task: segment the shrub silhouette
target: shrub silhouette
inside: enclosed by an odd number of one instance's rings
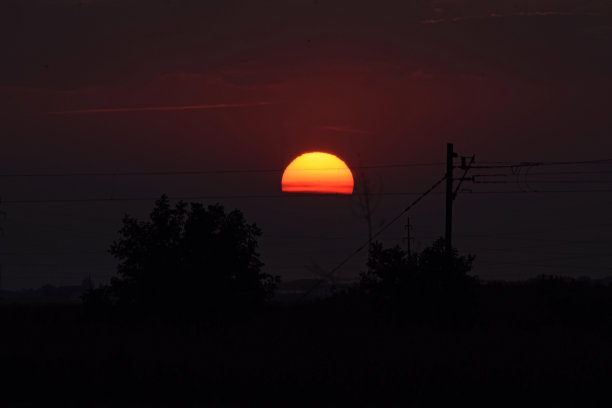
[[[459,255],[457,248],[452,248],[450,261],[450,265],[446,258],[444,239],[438,238],[431,246],[424,249],[417,257],[418,277],[426,284],[430,286],[439,288],[443,287],[452,288],[460,288],[473,282],[474,278],[469,276],[475,256],[471,254],[465,256]]]
[[[360,287],[365,294],[376,299],[396,303],[409,304],[427,299],[438,303],[461,302],[465,300],[470,287],[476,282],[475,278],[468,275],[475,257],[472,255],[460,256],[457,250],[453,248],[450,265],[446,257],[444,246],[444,240],[440,238],[431,245],[419,253],[409,255],[398,246],[390,248],[385,248],[377,241],[370,246],[367,271],[361,274]]]
[[[157,200],[148,221],[140,221],[130,216],[124,217],[119,239],[113,242],[109,252],[120,261],[117,271],[119,276],[112,279],[110,287],[98,288],[89,295],[89,299],[99,304],[101,299],[124,310],[133,311],[145,314],[162,315],[168,312],[182,317],[198,315],[225,314],[249,310],[264,303],[272,297],[278,278],[261,272],[262,263],[259,258],[257,240],[262,231],[254,224],[248,224],[240,211],[236,210],[226,213],[221,205],[217,204],[206,207],[199,203],[187,204],[181,201],[172,208],[166,195]]]
[[[398,246],[390,248],[384,248],[380,242],[373,242],[369,249],[369,255],[367,263],[367,272],[361,274],[361,278],[360,287],[368,294],[385,298],[394,298],[400,296],[403,291],[415,280],[417,271],[416,263],[413,257],[409,257],[407,253]]]

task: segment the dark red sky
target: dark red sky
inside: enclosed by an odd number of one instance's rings
[[[442,161],[446,142],[451,140],[462,154],[475,154],[479,161],[568,161],[611,158],[612,6],[609,1],[283,1],[234,1],[4,0],[0,14],[0,93],[1,173],[118,172],[237,169],[282,169],[294,156],[309,150],[323,150],[338,154],[351,166]],[[112,274],[113,260],[103,253],[116,235],[122,212],[145,215],[152,202],[22,204],[9,201],[74,198],[187,196],[267,195],[280,193],[280,173],[246,173],[227,175],[144,177],[1,177],[0,189],[7,217],[0,247],[4,287],[21,287],[78,282],[90,272],[102,282]],[[602,276],[610,273],[611,193],[531,194],[459,196],[456,211],[457,246],[478,254],[477,273],[486,278],[520,278],[543,272]],[[290,278],[310,276],[305,264],[332,267],[367,236],[354,199],[316,197],[295,199],[211,199],[242,210],[263,228],[262,253],[270,271]],[[420,192],[442,174],[442,166],[367,170],[367,176],[380,192]],[[443,231],[441,195],[434,195],[413,213],[414,235],[424,246]],[[375,222],[389,220],[414,197],[382,195]],[[177,111],[130,111],[140,107],[215,105],[239,105],[234,107]],[[611,183],[542,185],[538,189],[610,189]],[[475,191],[520,190],[517,185],[467,186]],[[558,171],[607,171],[611,166],[554,167]],[[385,243],[402,243],[399,223],[385,234]],[[347,277],[356,276],[364,261],[360,257],[342,273]],[[68,112],[110,108],[129,111],[77,114]]]

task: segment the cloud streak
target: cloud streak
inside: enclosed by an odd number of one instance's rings
[[[242,108],[259,106],[270,105],[270,102],[258,102],[254,103],[215,104],[191,105],[167,106],[145,107],[119,108],[105,108],[83,109],[60,111],[48,112],[49,114],[64,115],[98,114],[111,113],[147,112],[170,111],[206,110],[213,109]]]
[[[336,132],[348,133],[365,134],[371,134],[371,132],[364,130],[356,129],[345,126],[326,125],[328,126],[323,126],[324,129]]]
[[[448,18],[428,19],[421,22],[423,24],[434,24],[458,22],[470,20],[477,20],[497,18],[522,17],[535,17],[558,16],[586,16],[595,17],[601,15],[597,13],[575,13],[556,11],[536,11],[532,12],[522,12],[506,14],[492,13],[485,15],[467,16]]]

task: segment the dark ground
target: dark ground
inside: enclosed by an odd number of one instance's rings
[[[540,284],[490,285],[478,288],[472,308],[426,304],[401,313],[391,307],[374,306],[353,295],[301,304],[276,305],[240,322],[191,326],[97,319],[91,320],[80,305],[1,305],[0,361],[2,369],[2,406],[41,406],[56,402],[65,406],[127,407],[156,406],[427,406],[446,402],[497,405],[590,405],[589,400],[604,404],[611,398],[608,389],[612,375],[612,288],[607,285],[549,282]]]

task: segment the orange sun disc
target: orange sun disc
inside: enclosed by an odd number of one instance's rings
[[[352,194],[354,182],[352,174],[345,162],[340,159],[335,155],[321,152],[313,152],[303,154],[294,159],[286,168],[282,177],[282,192],[321,193]]]

